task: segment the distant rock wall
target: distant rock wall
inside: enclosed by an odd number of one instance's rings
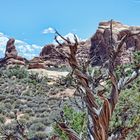
[[[56,50],[56,49],[60,51],[62,50],[60,49],[64,49],[59,46],[59,45],[57,46],[53,44],[48,44],[43,47],[41,52],[40,53],[40,59],[41,57],[43,61],[44,60],[45,65],[49,67],[52,67],[50,66],[55,67],[61,67],[61,66],[66,64],[66,58],[59,54]]]

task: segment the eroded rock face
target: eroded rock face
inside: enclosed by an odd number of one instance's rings
[[[109,57],[109,51],[108,51],[110,44],[110,38],[111,34],[110,27],[110,22],[102,22],[98,24],[100,25],[99,26],[96,32],[91,38],[90,59],[91,58],[92,58],[91,62],[93,66],[95,66],[103,64]],[[119,56],[116,61],[117,64],[128,63],[132,62],[133,60],[132,53],[135,51],[140,50],[140,33],[139,35],[131,36],[126,39],[123,45],[120,53]],[[118,41],[119,41],[127,34],[131,34],[140,32],[140,27],[136,27],[124,25],[119,22],[112,21],[114,22],[112,23],[113,29],[112,31],[113,35],[113,44],[116,45]]]
[[[89,52],[91,44],[90,40],[86,40],[86,41],[79,42],[79,47],[78,48],[76,58],[77,56],[78,63],[83,64],[81,63],[89,61]]]
[[[39,57],[34,57],[34,58],[30,60],[28,67],[28,69],[45,69],[46,68],[43,60]]]
[[[46,66],[49,67],[60,67],[66,65],[64,66],[69,66],[69,65],[66,58],[58,53],[60,52],[62,53],[63,51],[67,53],[69,53],[69,49],[67,45],[65,43],[65,41],[62,45],[62,46],[51,44],[45,45],[40,54],[40,56],[44,61]],[[90,44],[90,40],[85,40],[87,41],[83,41],[79,42],[77,53],[76,57],[77,57],[78,62],[87,61],[89,58],[89,49],[91,45]]]
[[[46,68],[44,64],[40,63],[30,63],[28,67],[28,69],[45,69]]]
[[[6,58],[16,58],[18,55],[17,51],[14,44],[15,43],[15,39],[11,38],[12,39],[9,39],[6,46],[5,57]]]
[[[45,46],[44,46],[41,52],[40,51],[40,56],[44,57],[45,56],[52,54],[54,50],[53,48],[55,47],[54,44],[49,44]]]
[[[42,50],[40,54],[40,57],[43,59],[46,66],[47,67],[53,66],[54,67],[58,67],[64,65],[66,61],[66,58],[61,55],[57,52],[55,48],[56,48],[60,51],[62,50],[60,49],[64,49],[59,46],[55,46],[54,44],[47,44],[49,45],[45,45]]]

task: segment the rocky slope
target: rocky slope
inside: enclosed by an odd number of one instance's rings
[[[42,71],[39,70],[33,71],[22,68],[18,66],[15,66],[15,67],[7,69],[0,68],[0,126],[8,130],[10,129],[10,132],[15,129],[15,112],[17,116],[17,117],[20,122],[24,124],[28,124],[26,128],[27,130],[31,132],[29,135],[32,133],[31,137],[37,133],[39,132],[37,131],[44,133],[46,138],[46,134],[50,135],[49,134],[51,130],[52,133],[52,127],[54,123],[54,119],[56,119],[65,105],[72,105],[74,99],[72,98],[75,91],[75,89],[71,86],[66,87],[66,84],[61,83],[63,82],[67,82],[66,75],[69,73],[59,73],[54,71],[49,72],[49,75],[44,69],[44,73],[42,76]],[[72,101],[68,100],[70,97]],[[59,77],[64,76],[66,76],[62,78]]]

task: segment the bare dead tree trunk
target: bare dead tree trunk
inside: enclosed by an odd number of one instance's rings
[[[120,77],[120,79],[117,79],[116,74],[114,69],[115,61],[116,58],[126,38],[133,35],[137,35],[136,34],[132,34],[126,35],[121,39],[119,44],[114,48],[112,44],[112,20],[110,23],[111,36],[110,40],[109,53],[110,55],[108,63],[109,76],[111,83],[111,92],[109,98],[108,98],[103,95],[104,91],[99,91],[97,94],[99,98],[103,101],[103,105],[101,106],[98,105],[95,98],[95,94],[93,90],[91,89],[88,74],[81,69],[79,64],[78,63],[76,58],[76,54],[78,46],[78,42],[76,36],[74,36],[75,42],[75,43],[70,42],[70,40],[66,39],[62,36],[56,31],[56,34],[62,38],[67,44],[68,48],[69,46],[70,53],[66,53],[66,52],[60,54],[67,58],[70,66],[71,66],[73,73],[78,81],[79,85],[83,91],[84,95],[84,101],[86,105],[88,114],[88,128],[87,132],[90,136],[89,139],[94,140],[107,140],[109,136],[108,137],[109,122],[110,120],[115,107],[118,101],[119,95],[121,91],[122,88],[132,81],[137,78],[140,72],[139,67],[135,69],[130,77]],[[58,123],[59,128],[67,134],[70,140],[80,140],[80,139],[76,133],[65,125],[64,123]],[[60,45],[62,44],[57,40],[56,36],[55,38],[56,42]],[[87,66],[88,65],[84,66],[87,67]]]

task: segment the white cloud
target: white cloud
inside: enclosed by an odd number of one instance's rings
[[[42,47],[34,44],[32,44],[32,48],[35,49],[40,49],[41,48],[42,50]]]
[[[4,36],[4,34],[0,32],[0,36]]]
[[[75,43],[74,36],[74,34],[72,33],[68,33],[67,35],[63,36],[66,40],[67,38],[73,43]],[[57,40],[60,42],[64,42],[64,40],[59,36],[57,36]],[[76,35],[76,37],[78,42],[82,40]]]
[[[32,45],[20,40],[15,40],[15,45],[18,52],[18,55],[24,57],[28,59],[31,59],[35,56],[39,56],[40,51],[41,53],[42,46],[40,46],[33,44]],[[7,36],[0,32],[0,58],[4,57],[5,51],[6,46],[7,42],[9,39]]]
[[[44,34],[55,33],[55,30],[53,28],[49,27],[50,28],[44,29],[42,33]]]

